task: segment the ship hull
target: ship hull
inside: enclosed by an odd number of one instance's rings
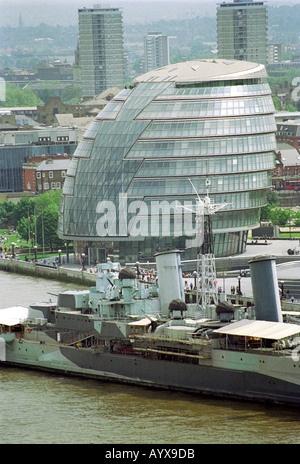
[[[212,362],[201,364],[194,364],[155,359],[147,359],[134,355],[111,353],[98,353],[94,350],[62,346],[51,346],[27,342],[20,343],[15,341],[8,350],[4,363],[10,365],[36,369],[60,374],[142,386],[153,388],[166,389],[191,393],[260,402],[268,402],[293,406],[300,406],[300,386],[295,380],[288,381],[281,378],[274,373],[272,374],[234,368],[214,366]]]

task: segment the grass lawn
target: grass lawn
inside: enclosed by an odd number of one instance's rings
[[[2,248],[7,247],[7,248],[11,247],[12,243],[16,243],[14,244],[20,247],[21,246],[28,247],[28,243],[25,240],[21,239],[21,238],[17,232],[10,233],[8,229],[0,229],[0,239]]]
[[[15,243],[15,253],[19,254],[20,260],[24,260],[26,256],[34,258],[34,250],[32,246],[29,254],[29,246],[27,241],[22,239],[17,232],[10,233],[8,229],[0,229],[0,245],[4,253],[4,247],[8,248],[7,249],[7,254],[11,256],[12,250],[12,244]],[[57,251],[52,253],[37,253],[37,259],[44,258],[48,258],[52,256],[56,256],[58,255]],[[20,248],[23,247],[26,249],[26,253],[20,255]]]

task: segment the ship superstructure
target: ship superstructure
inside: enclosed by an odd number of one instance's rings
[[[157,281],[140,282],[134,270],[109,262],[99,266],[96,286],[84,291],[68,291],[59,293],[56,304],[50,302],[33,304],[29,307],[17,307],[0,310],[0,360],[3,366],[11,365],[116,382],[242,399],[273,402],[296,406],[300,406],[300,324],[283,322],[277,284],[275,260],[272,256],[258,257],[250,261],[250,266],[255,306],[248,309],[232,305],[224,301],[202,307],[197,304],[186,304],[181,269],[180,253],[176,249],[156,254]]]

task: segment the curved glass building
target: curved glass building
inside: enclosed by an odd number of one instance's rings
[[[91,263],[105,259],[108,254],[118,254],[121,261],[151,260],[156,252],[169,247],[184,250],[183,260],[195,258],[197,250],[191,239],[195,233],[195,219],[190,207],[195,204],[196,192],[203,197],[207,189],[212,202],[227,204],[212,216],[212,222],[216,256],[228,256],[245,252],[248,231],[259,226],[259,209],[266,204],[266,193],[271,185],[271,175],[275,164],[276,128],[273,103],[264,65],[242,61],[219,60],[199,60],[169,65],[137,77],[133,88],[122,90],[100,113],[85,134],[73,156],[63,188],[58,234],[61,238],[73,241],[79,253],[88,253]]]

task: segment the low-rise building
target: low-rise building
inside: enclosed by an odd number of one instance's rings
[[[31,157],[27,162],[23,164],[23,184],[24,192],[44,193],[49,190],[61,189],[63,185],[70,162],[71,155],[67,154],[62,155],[46,156],[41,156]]]
[[[292,190],[296,191],[300,190],[300,153],[297,149],[293,147],[288,144],[282,143],[277,143],[276,160],[276,167],[274,168],[272,181],[273,187],[277,190]]]
[[[292,146],[297,149],[299,149],[300,147],[300,119],[296,120],[290,120],[283,122],[278,123],[277,125],[277,129],[276,138],[278,143],[283,143],[288,144]]]

